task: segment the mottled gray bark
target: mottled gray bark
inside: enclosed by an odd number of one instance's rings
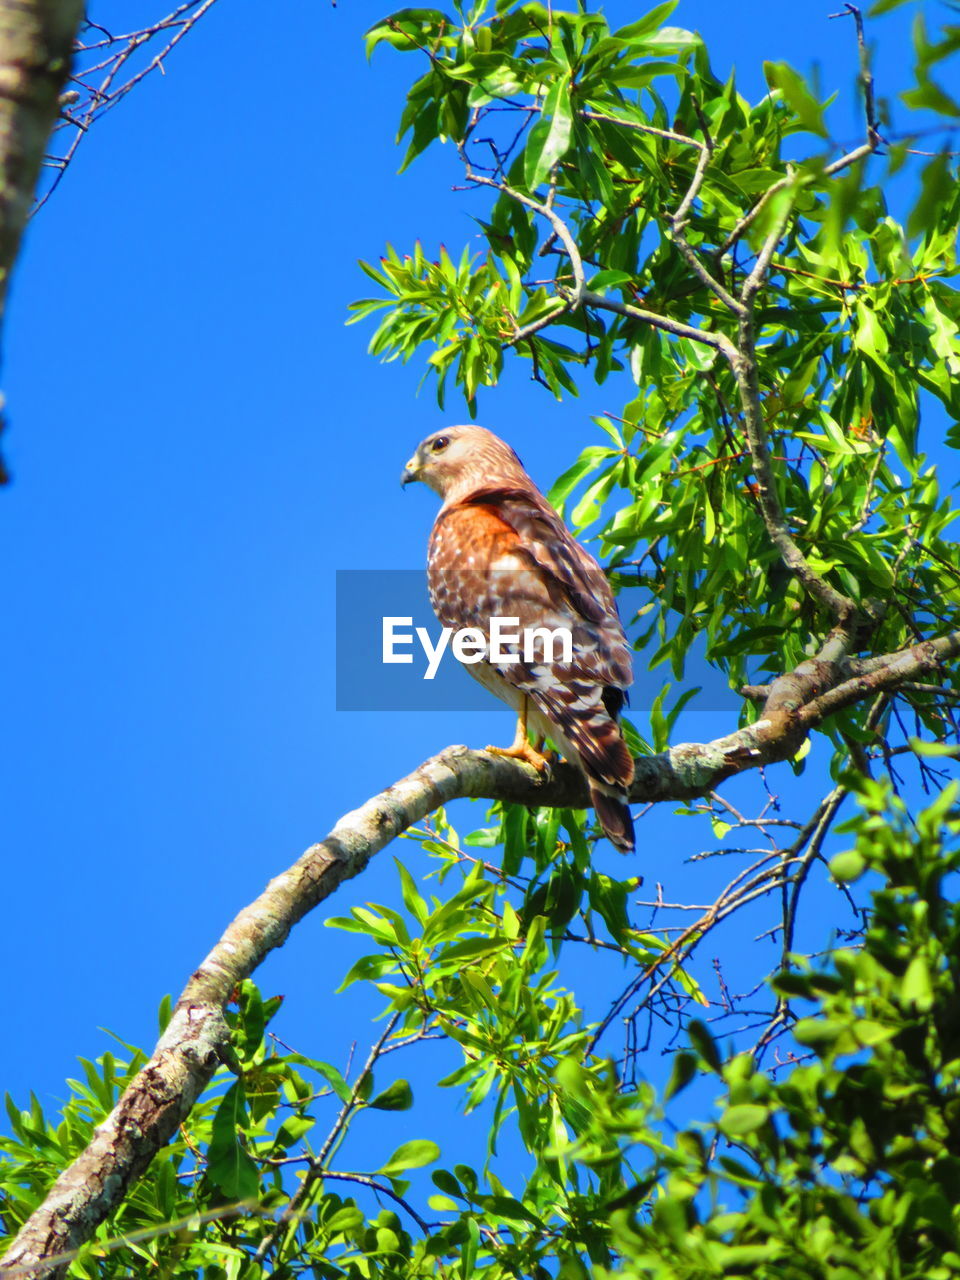
[[[0,1277],[62,1275],[70,1251],[87,1240],[174,1133],[215,1071],[228,1035],[222,1012],[237,983],[252,974],[270,951],[283,944],[293,926],[345,880],[360,874],[374,854],[437,807],[463,797],[497,799],[526,804],[582,807],[590,803],[583,775],[567,764],[556,765],[544,779],[525,763],[453,745],[340,820],[326,839],[310,848],[235,919],[189,981],[150,1060],[97,1131],[87,1150],[62,1174],[4,1256]],[[812,659],[771,684],[761,718],[754,724],[709,743],[679,744],[660,754],[639,758],[631,799],[636,802],[677,801],[705,795],[729,776],[793,756],[809,730],[839,708],[947,665],[960,651],[960,632],[871,660],[870,673],[860,675],[831,639],[822,652],[839,654],[836,660]]]
[[[5,311],[9,281],[33,198],[46,145],[58,113],[59,98],[71,65],[72,50],[83,11],[83,0],[0,0],[0,321]],[[0,483],[6,478],[0,460]]]

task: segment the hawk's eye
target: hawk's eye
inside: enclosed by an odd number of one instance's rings
[[[441,436],[433,440],[430,447],[433,453],[441,453],[449,446],[449,437]]]

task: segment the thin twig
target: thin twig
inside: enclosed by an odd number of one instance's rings
[[[616,313],[629,318],[638,320],[662,331],[706,345],[718,351],[733,365],[737,357],[736,347],[723,333],[704,330],[673,319],[657,312],[653,312],[600,295],[585,289],[580,297],[583,305]]]
[[[867,124],[867,140],[873,151],[883,142],[879,131],[874,92],[874,84],[869,54],[866,44],[862,14],[860,9],[851,3],[844,3],[844,12],[827,15],[831,20],[851,16],[855,22],[859,61],[859,80],[864,96],[864,101]]]
[[[414,1220],[425,1236],[430,1236],[431,1227],[408,1202],[388,1185],[361,1173],[335,1171],[318,1169],[315,1175],[323,1180],[345,1181],[367,1187],[379,1194],[387,1196],[400,1206]],[[311,1163],[310,1175],[315,1171]]]
[[[732,295],[721,282],[709,272],[686,237],[688,215],[703,183],[713,152],[713,144],[705,128],[705,141],[700,144],[700,152],[692,180],[679,206],[671,218],[670,224],[674,242],[690,268],[698,278],[734,315],[739,317],[743,311],[743,303]]]
[[[86,44],[81,37],[75,48],[75,68],[70,80],[74,88],[60,98],[62,108],[60,129],[73,129],[73,135],[63,154],[49,157],[45,167],[56,171],[46,190],[35,203],[32,214],[39,211],[58,187],[92,123],[115,106],[153,71],[163,74],[165,61],[176,46],[212,7],[216,0],[187,0],[164,17],[139,30],[114,36],[104,28],[88,21],[85,29],[100,32],[104,38]],[[167,41],[154,57],[118,85],[117,81],[133,59],[159,36]],[[97,85],[89,83],[90,79],[103,73]],[[100,51],[108,51],[108,57],[99,57]]]
[[[476,172],[466,154],[464,144],[460,145],[460,154],[465,166],[465,176],[471,183],[492,187],[545,218],[550,224],[564,247],[570,262],[574,283],[569,299],[569,308],[574,311],[580,306],[584,288],[584,267],[578,247],[570,229],[552,206],[534,199],[511,187],[506,183]]]
[[[362,1088],[401,1016],[398,1011],[390,1018],[384,1031],[372,1048],[366,1061],[351,1090],[350,1097],[344,1102],[318,1155],[312,1160],[310,1168],[274,1228],[260,1244],[254,1257],[255,1262],[262,1263],[273,1249],[282,1233],[285,1237],[284,1244],[298,1228],[306,1208],[306,1203],[317,1181],[324,1176],[324,1165],[341,1138],[350,1117],[357,1106]]]

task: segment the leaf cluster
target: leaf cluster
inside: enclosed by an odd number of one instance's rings
[[[960,809],[954,784],[912,821],[888,785],[857,783],[861,809],[850,851],[834,859],[833,872],[845,882],[870,874],[883,879],[861,950],[838,950],[825,964],[793,963],[773,981],[782,998],[805,1005],[793,1037],[806,1051],[781,1078],[761,1070],[751,1053],[727,1052],[703,1022],[691,1021],[661,1102],[645,1082],[627,1088],[612,1064],[595,1055],[578,1011],[549,971],[542,916],[533,918],[525,938],[516,933],[519,917],[500,916],[501,948],[462,945],[469,915],[490,907],[489,880],[473,868],[450,902],[430,907],[407,872],[400,869],[405,908],[438,947],[420,982],[420,1011],[463,1061],[444,1081],[470,1111],[494,1090],[490,1146],[482,1170],[461,1160],[434,1169],[432,1193],[406,1176],[446,1154],[430,1138],[411,1138],[370,1173],[338,1171],[333,1155],[345,1137],[344,1113],[408,1109],[413,1101],[409,1085],[397,1079],[378,1092],[373,1081],[377,1051],[351,1082],[334,1067],[267,1043],[265,1027],[279,1006],[245,983],[232,1018],[238,1077],[226,1088],[218,1081],[115,1217],[70,1265],[71,1275],[177,1274],[252,1280],[262,1275],[348,1277],[474,1276],[654,1276],[672,1280],[749,1274],[767,1280],[950,1277],[960,1265],[960,1219],[956,1191],[960,1167],[960,912],[948,894],[960,868]],[[29,1210],[46,1179],[73,1156],[143,1057],[135,1052],[125,1065],[108,1053],[75,1081],[59,1127],[50,1125],[36,1102],[23,1114],[9,1104],[13,1136],[2,1143],[3,1216],[11,1232]],[[373,938],[391,964],[413,939],[398,915],[378,907],[337,923]],[[282,1175],[286,1154],[305,1148],[323,1107],[338,1111],[319,1158],[329,1177],[301,1173],[300,1191]],[[667,1121],[676,1098],[697,1083],[716,1094],[708,1119],[679,1128]],[[366,962],[347,976],[380,985],[394,1016],[379,1047],[411,1042],[397,1005],[412,1009]],[[532,1164],[525,1179],[514,1155],[498,1162],[496,1143],[508,1097],[514,1102],[518,1137]],[[425,1007],[424,991],[440,992],[458,947],[462,978],[443,987],[444,1007]],[[357,1196],[336,1195],[337,1176],[358,1182]],[[256,1256],[271,1233],[277,1233],[272,1264]],[[377,1211],[369,1193],[378,1190],[393,1206]]]

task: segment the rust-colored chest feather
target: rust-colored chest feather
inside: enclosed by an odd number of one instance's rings
[[[525,566],[520,541],[516,532],[503,518],[493,504],[459,504],[442,511],[432,530],[428,551],[427,572],[431,601],[438,616],[444,624],[453,626],[476,625],[501,612],[504,592],[514,571],[522,572]]]

